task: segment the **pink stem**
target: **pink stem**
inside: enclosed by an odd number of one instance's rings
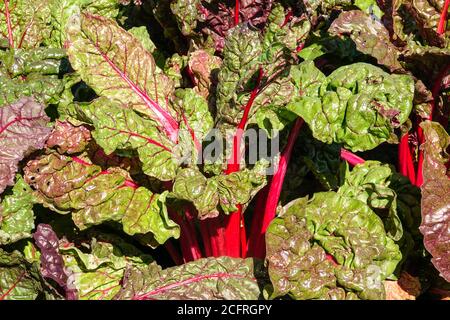
[[[437,31],[438,34],[440,35],[444,34],[445,30],[445,26],[447,18],[448,8],[449,8],[450,0],[445,0],[444,6],[442,10],[438,26]]]
[[[180,265],[183,264],[183,261],[177,249],[175,248],[170,240],[167,240],[164,245],[172,259],[176,265]]]
[[[239,24],[239,12],[240,2],[241,1],[237,0],[235,2],[235,9],[234,22],[235,26]]]
[[[11,20],[10,18],[9,3],[10,0],[4,0],[5,8],[5,13],[4,11],[6,21],[8,34],[8,38],[10,49],[13,49],[14,47],[14,41],[12,31]]]
[[[354,166],[358,164],[361,164],[365,162],[365,160],[349,151],[343,148],[341,148],[340,155],[341,158],[346,161],[351,165]]]
[[[265,234],[268,227],[272,220],[275,218],[276,210],[281,192],[288,164],[291,157],[294,144],[299,134],[301,128],[304,122],[302,118],[298,118],[295,123],[289,135],[287,144],[280,156],[278,170],[272,178],[268,192],[268,197],[263,211],[255,212],[252,228],[249,241],[249,254],[258,258],[265,258]]]

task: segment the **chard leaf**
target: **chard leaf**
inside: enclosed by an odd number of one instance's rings
[[[43,288],[37,264],[29,264],[20,253],[16,251],[9,253],[0,248],[0,300],[33,300],[37,298],[43,290]]]
[[[189,163],[196,166],[198,157],[202,150],[202,145],[203,141],[212,128],[213,130],[214,121],[210,113],[208,104],[205,98],[193,90],[194,89],[178,89],[175,94],[174,104],[182,118],[182,122],[180,124],[179,139],[179,143],[178,147],[185,157],[189,157],[189,151],[191,151],[190,159]],[[187,162],[188,158],[183,161]]]
[[[40,267],[41,273],[44,278],[48,278],[54,280],[59,286],[65,290],[66,294],[66,299],[73,300],[77,298],[77,292],[73,285],[69,279],[70,275],[69,271],[65,269],[65,264],[58,250],[59,244],[59,240],[56,234],[53,230],[50,225],[44,224],[39,224],[36,231],[33,235],[35,242],[41,253],[40,258]]]
[[[390,139],[394,129],[406,121],[412,109],[412,104],[414,93],[414,82],[411,76],[404,75],[388,74],[377,67],[364,63],[357,63],[339,68],[326,77],[314,66],[312,61],[305,61],[298,66],[297,77],[307,77],[309,73],[322,80],[318,83],[314,83],[312,88],[290,102],[287,108],[302,117],[311,129],[315,138],[326,143],[337,142],[354,151],[369,150]]]
[[[246,109],[248,109],[248,123],[257,123],[270,133],[271,128],[281,128],[292,119],[284,108],[289,101],[295,94],[295,88],[290,75],[291,51],[290,44],[283,42],[284,37],[289,38],[289,33],[279,32],[280,26],[278,25],[263,39],[258,32],[244,25],[231,29],[225,45],[223,62],[218,76],[217,97],[216,101],[217,109],[216,124],[223,131],[230,129],[235,130],[242,120]],[[304,36],[306,32],[301,24],[300,33]]]
[[[269,276],[273,286],[272,298],[288,295],[296,299],[383,299],[385,295],[382,281],[392,274],[401,257],[398,247],[386,234],[381,219],[363,202],[331,192],[315,193],[313,199],[301,198],[293,201],[284,207],[281,215],[273,220],[266,233],[267,259]]]
[[[3,92],[0,96],[0,104],[12,103],[24,96],[33,96],[38,102],[45,103],[59,103],[59,96],[62,92],[64,88],[64,79],[59,79],[58,74],[64,69],[62,59],[66,56],[64,50],[59,49],[41,48],[25,50],[20,49],[5,51],[0,51],[0,88]]]
[[[128,256],[128,252],[119,247],[107,242],[98,241],[94,237],[89,247],[91,253],[86,253],[70,243],[63,243],[59,250],[62,254],[65,264],[72,274],[73,283],[77,290],[81,300],[109,300],[113,298],[121,288],[121,281],[123,277],[126,266],[131,265],[140,265],[144,266],[153,261],[151,257],[143,254],[133,247],[133,254],[138,254],[141,256]]]
[[[334,143],[330,144],[326,144],[313,138],[310,133],[304,134],[305,130],[299,135],[302,142],[299,146],[299,151],[300,157],[303,163],[314,175],[325,188],[331,190],[338,188],[338,176],[341,168],[340,155],[340,146]],[[294,172],[291,174],[298,174]]]
[[[263,164],[258,164],[253,170],[245,169],[227,175],[223,174],[207,178],[198,169],[188,168],[180,170],[174,182],[172,194],[176,198],[192,202],[196,208],[201,219],[209,217],[216,217],[219,213],[219,207],[227,214],[237,211],[237,204],[247,205],[255,194],[266,184],[266,181]]]
[[[79,153],[85,150],[88,144],[91,139],[91,135],[89,130],[87,127],[82,125],[78,126],[73,126],[70,122],[66,121],[61,121],[57,120],[55,125],[45,145],[50,148],[54,148],[61,154],[72,154]]]
[[[358,164],[350,172],[347,167],[343,185],[339,188],[338,193],[345,196],[357,199],[365,203],[375,212],[380,216],[383,221],[387,235],[395,241],[400,240],[403,235],[403,226],[397,211],[397,194],[390,186],[390,180],[393,172],[390,166],[386,164],[382,164],[377,161],[366,161],[362,164]]]
[[[225,257],[217,258],[204,258],[175,267],[162,270],[157,265],[151,265],[147,267],[129,267],[125,274],[122,288],[114,299],[138,300],[161,299],[175,299],[179,300],[192,299],[213,299],[236,300],[258,299],[261,295],[261,289],[257,281],[265,276],[259,263],[250,258],[246,259]]]
[[[46,140],[52,130],[47,126],[50,120],[45,113],[43,106],[35,102],[30,98],[22,98],[15,103],[0,107],[0,192],[1,194],[8,185],[13,185],[15,174],[18,169],[18,162],[36,150],[43,148]]]
[[[118,105],[110,102],[107,98],[100,98],[87,105],[81,105],[77,108],[81,114],[81,118],[92,124],[95,129],[92,134],[96,142],[102,147],[106,154],[110,154],[117,150],[136,150],[142,163],[142,170],[146,174],[164,181],[172,180],[175,176],[182,157],[181,150],[174,145],[165,135],[160,132],[153,121],[142,117],[132,110],[122,108]]]
[[[115,0],[51,0],[50,5],[51,17],[50,21],[53,28],[51,38],[47,41],[50,46],[62,47],[67,39],[66,28],[72,16],[79,14],[82,12],[89,12],[93,14],[97,14],[109,18],[113,18],[117,16],[119,12],[119,3]]]
[[[258,32],[251,30],[247,26],[242,26],[231,30],[231,32],[225,44],[223,63],[218,76],[217,98],[216,102],[217,106],[217,113],[216,122],[220,123],[231,124],[233,128],[238,125],[244,111],[239,97],[244,91],[254,89],[246,83],[254,76],[261,64],[259,58],[262,52],[262,47]],[[254,87],[254,81],[252,83]],[[247,92],[246,96],[249,96]]]
[[[220,52],[223,50],[226,40],[232,31],[230,30],[235,26],[234,17],[235,13],[234,2],[225,2],[217,0],[179,0],[171,2],[170,7],[180,30],[183,35],[193,39],[199,46],[205,47]],[[240,1],[239,14],[239,21],[251,25],[255,28],[263,28],[271,11],[273,0],[244,0]]]
[[[67,29],[68,37],[67,50],[71,64],[81,75],[82,79],[95,90],[98,95],[117,102],[124,108],[138,111],[150,117],[172,141],[176,141],[178,128],[177,115],[168,103],[169,96],[173,93],[173,83],[156,65],[153,57],[134,36],[123,29],[113,20],[87,13],[72,17]]]
[[[44,0],[30,5],[29,1],[23,0],[4,0],[0,5],[0,10],[2,14],[0,16],[0,43],[4,42],[7,43],[9,48],[22,48],[26,49],[38,47],[50,33],[51,29],[49,25],[50,10],[49,5],[50,0]]]
[[[423,173],[422,198],[421,206],[422,212],[422,221],[420,230],[424,237],[424,243],[425,247],[432,256],[432,262],[443,278],[450,282],[450,263],[449,252],[450,235],[448,231],[450,227],[450,211],[449,207],[450,181],[447,171],[446,164],[449,158],[446,150],[450,144],[450,137],[443,127],[438,123],[429,121],[425,121],[421,125],[424,131],[425,138],[424,151]]]
[[[188,66],[193,75],[195,81],[196,89],[201,96],[207,98],[211,95],[215,95],[215,87],[217,84],[217,73],[223,61],[218,57],[211,54],[204,50],[199,49],[189,54]]]
[[[0,205],[0,245],[9,244],[22,239],[31,237],[31,232],[34,228],[34,220],[33,205],[35,201],[31,188],[26,184],[22,177],[19,174],[16,178],[16,182],[12,190],[12,195],[6,195]]]
[[[122,223],[124,231],[130,235],[151,233],[157,242],[162,244],[170,237],[179,238],[179,227],[169,219],[165,205],[165,194],[155,194],[144,187],[138,187],[124,170],[117,168],[109,168],[105,170],[80,158],[72,158],[55,154],[50,154],[29,162],[25,170],[25,179],[36,192],[39,201],[53,210],[62,213],[72,212],[72,217],[75,224],[82,230],[106,221],[118,221]]]
[[[342,12],[339,16],[331,25],[328,30],[329,34],[338,36],[347,35],[355,42],[357,49],[363,53],[375,57],[380,65],[385,65],[392,71],[403,68],[397,58],[400,52],[390,41],[389,33],[383,25],[382,23],[361,11],[356,10]]]
[[[446,33],[440,35],[437,33],[438,25],[443,7],[444,1],[426,0],[408,0],[410,1],[404,1],[405,8],[416,21],[416,25],[422,38],[431,46],[444,47],[446,41],[445,37]]]

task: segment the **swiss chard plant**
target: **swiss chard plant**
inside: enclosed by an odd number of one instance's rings
[[[0,0],[0,300],[59,299],[105,300],[194,299],[414,299],[418,297],[446,298],[450,297],[450,135],[450,30],[447,26],[448,0],[402,1],[178,0],[31,0]]]

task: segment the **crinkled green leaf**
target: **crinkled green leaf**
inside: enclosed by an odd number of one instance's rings
[[[119,103],[123,108],[136,110],[148,116],[156,122],[172,141],[176,141],[178,127],[177,116],[167,101],[173,90],[173,83],[156,65],[153,57],[135,37],[120,27],[115,21],[99,16],[85,13],[80,16],[73,16],[68,26],[68,39],[67,50],[71,64],[81,75],[82,79],[95,90],[98,95]]]
[[[446,164],[449,159],[447,152],[450,141],[450,137],[443,127],[436,122],[426,121],[421,124],[425,135],[423,171],[422,200],[421,207],[422,211],[422,222],[420,228],[421,233],[423,234],[425,247],[432,256],[432,262],[443,278],[450,282],[450,256],[449,258],[450,236],[449,232],[450,224],[450,180],[447,171]]]
[[[270,129],[282,129],[284,125],[293,120],[284,108],[289,101],[295,94],[295,88],[292,82],[289,66],[293,63],[292,58],[292,53],[298,43],[308,32],[309,26],[305,20],[300,20],[298,26],[293,22],[289,32],[281,31],[280,26],[276,22],[276,15],[274,21],[269,24],[270,28],[263,39],[258,32],[244,25],[232,29],[225,43],[223,63],[218,76],[217,97],[216,101],[217,107],[216,121],[219,128],[225,131],[230,128],[235,129],[242,119],[245,107],[249,107],[248,118],[248,123],[256,123],[270,133]],[[284,41],[287,39],[294,39],[295,44]],[[253,101],[249,100],[254,95]]]
[[[39,272],[38,265],[28,263],[20,253],[16,251],[9,253],[0,248],[0,300],[35,300],[43,290],[41,279]]]
[[[113,18],[117,16],[119,12],[119,3],[115,0],[50,0],[51,22],[52,29],[53,27],[51,38],[47,41],[49,45],[57,47],[62,47],[67,38],[66,29],[70,19],[74,15],[80,14],[82,12],[88,12],[100,15],[104,17]]]
[[[238,204],[247,205],[253,197],[266,183],[264,168],[264,164],[260,163],[251,170],[245,169],[227,175],[223,174],[207,178],[199,170],[192,168],[188,168],[180,170],[174,182],[172,194],[176,198],[189,201],[193,203],[197,210],[200,218],[213,217],[218,216],[220,207],[226,214],[236,211]]]
[[[219,123],[232,124],[235,128],[239,122],[243,112],[243,106],[246,104],[239,104],[239,95],[245,91],[252,88],[246,82],[257,72],[260,65],[259,58],[262,52],[262,45],[258,32],[252,30],[245,26],[233,28],[225,43],[223,63],[218,76],[219,83],[217,89],[217,120]],[[255,81],[252,81],[253,86]]]
[[[302,49],[297,55],[305,60],[313,60],[327,53],[327,50],[321,44],[317,43],[312,43],[312,44]]]
[[[392,71],[403,68],[398,60],[400,52],[390,41],[389,33],[388,32],[381,22],[373,18],[369,15],[359,10],[344,11],[333,22],[328,30],[331,35],[336,35],[340,36],[347,35],[354,41],[359,51],[372,56],[377,59],[378,63],[386,66]]]
[[[85,119],[92,124],[95,129],[92,133],[93,139],[102,147],[106,154],[110,154],[117,150],[136,150],[142,163],[142,168],[143,172],[153,177],[166,181],[174,178],[182,157],[181,150],[174,145],[165,135],[160,132],[153,121],[142,117],[132,110],[122,108],[116,104],[112,103],[106,98],[100,98],[89,104],[80,105],[78,109],[81,114],[81,119]]]
[[[8,244],[24,238],[31,237],[31,232],[34,228],[34,220],[33,205],[35,201],[31,188],[26,184],[22,177],[19,174],[16,178],[16,182],[12,190],[12,194],[6,195],[0,203],[0,245]]]
[[[262,59],[263,61],[272,62],[277,66],[282,62],[281,57],[286,58],[293,52],[295,52],[300,43],[306,38],[311,27],[310,21],[303,16],[299,17],[293,16],[288,21],[285,16],[289,14],[281,4],[274,4],[272,9],[269,15],[266,28],[262,42],[264,54]]]
[[[372,14],[380,19],[382,13],[380,9],[377,4],[378,1],[374,0],[302,0],[303,3],[307,12],[309,15],[311,20],[315,21],[318,17],[322,15],[326,17],[330,16],[333,10],[342,10],[354,8],[355,6],[368,13]]]
[[[27,50],[0,51],[0,89],[2,93],[0,95],[0,104],[11,103],[24,96],[33,96],[38,102],[47,103],[58,103],[59,96],[62,92],[64,88],[64,81],[57,76],[64,69],[62,60],[65,56],[64,50],[59,49],[39,48]]]
[[[128,268],[125,274],[122,288],[114,299],[139,300],[162,299],[175,299],[179,300],[194,299],[207,299],[238,300],[257,299],[262,296],[259,279],[264,278],[264,272],[259,263],[250,258],[246,259],[225,257],[217,258],[204,258],[175,267],[162,270],[157,265],[151,265],[145,268],[141,267],[134,267]]]
[[[81,229],[107,221],[118,221],[122,223],[124,231],[130,235],[151,233],[158,243],[163,243],[170,237],[179,238],[179,227],[169,219],[165,205],[165,194],[155,194],[144,187],[137,186],[130,178],[127,172],[118,168],[110,168],[103,170],[99,166],[88,163],[86,159],[72,158],[55,154],[50,154],[29,162],[25,169],[25,179],[36,192],[39,201],[53,210],[62,213],[72,212],[72,217],[76,225]]]
[[[266,232],[267,259],[269,274],[273,287],[272,298],[288,295],[296,299],[383,299],[385,294],[382,281],[392,274],[401,257],[398,247],[386,234],[381,219],[363,202],[331,192],[316,193],[310,201],[306,198],[297,199],[285,206],[280,217],[274,219]]]
[[[0,3],[0,43],[5,43],[11,48],[24,48],[26,49],[38,47],[50,33],[51,29],[49,24],[50,14],[51,11],[49,6],[50,0],[44,0],[36,2],[32,6],[28,0],[5,0]]]
[[[380,216],[383,221],[387,235],[395,241],[400,240],[403,234],[403,227],[397,209],[397,194],[390,186],[390,181],[391,177],[394,173],[388,164],[382,164],[377,161],[366,161],[362,164],[356,165],[351,171],[347,169],[342,186],[339,188],[338,193],[345,196],[357,199],[365,203]]]
[[[196,93],[193,89],[178,89],[175,94],[174,104],[182,118],[182,122],[180,123],[179,140],[179,148],[186,150],[192,150],[191,162],[197,163],[198,152],[201,152],[203,141],[214,125],[213,119],[209,111],[208,101],[198,93]]]
[[[410,76],[404,75],[389,74],[374,66],[364,63],[357,63],[339,68],[326,77],[314,66],[312,61],[306,61],[299,65],[298,77],[308,77],[308,75],[322,79],[319,83],[313,83],[311,90],[289,102],[288,108],[303,118],[307,122],[313,133],[314,137],[326,143],[337,142],[354,151],[369,150],[390,139],[394,129],[406,121],[412,109],[412,102],[414,94],[414,81]]]
[[[326,144],[311,137],[311,135],[301,134],[300,138],[302,142],[299,146],[300,154],[303,162],[325,188],[332,190],[338,188],[338,174],[340,170],[340,146],[334,143],[330,144]]]

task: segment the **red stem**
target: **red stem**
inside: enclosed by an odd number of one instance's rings
[[[261,259],[265,257],[265,233],[271,221],[274,219],[286,172],[289,161],[291,157],[294,144],[299,134],[301,128],[304,122],[302,118],[298,118],[295,123],[289,135],[287,144],[280,156],[278,168],[276,173],[272,178],[268,192],[268,195],[264,210],[255,213],[254,219],[253,221],[249,243],[249,253],[253,256]]]
[[[450,0],[445,0],[444,6],[442,10],[438,26],[437,31],[438,34],[440,35],[444,34],[447,17],[448,10],[450,2]]]
[[[227,255],[227,251],[226,249],[229,244],[228,240],[225,246],[225,230],[224,226],[226,221],[222,215],[217,216],[219,217],[208,219],[207,221],[207,225],[209,228],[209,232],[211,239],[211,243],[212,253],[214,257],[218,257]]]
[[[358,164],[361,164],[365,162],[365,160],[349,151],[343,148],[341,148],[340,155],[341,158],[346,161],[351,165],[354,166]]]
[[[186,214],[186,219],[180,216],[175,212],[170,212],[170,217],[179,225],[181,230],[180,241],[184,261],[187,262],[195,260],[200,259],[202,256],[199,245],[196,238],[196,231],[193,225],[189,224],[187,220],[188,218]]]
[[[239,24],[239,12],[240,2],[241,1],[237,0],[235,2],[235,7],[234,24],[235,26]]]
[[[208,257],[213,256],[211,242],[211,236],[209,232],[208,223],[208,218],[207,220],[203,220],[199,221],[200,230],[203,243],[204,247],[205,256]]]
[[[183,261],[177,249],[175,248],[170,240],[167,240],[164,245],[172,259],[176,265],[180,265],[183,264]]]
[[[225,219],[225,225],[226,253],[227,255],[233,257],[240,257],[246,255],[246,243],[244,243],[246,238],[245,231],[245,225],[242,213],[242,208],[241,204],[237,204],[238,211],[229,214]],[[233,138],[233,150],[229,160],[225,174],[230,174],[240,170],[241,150],[241,142],[243,133],[246,126],[253,103],[259,91],[260,84],[263,76],[263,71],[260,67],[257,81],[255,87],[252,91],[249,99],[244,108],[244,112]]]
[[[416,179],[415,170],[412,155],[409,144],[409,133],[406,133],[401,139],[399,144],[398,153],[398,161],[399,159],[398,168],[399,172],[403,175],[409,178],[410,182],[415,185]]]
[[[238,125],[236,132],[233,138],[233,151],[228,162],[227,168],[225,173],[228,174],[239,171],[240,169],[241,149],[240,144],[242,139],[242,135],[245,129],[251,109],[251,108],[256,97],[259,92],[259,88],[261,80],[262,80],[263,74],[262,68],[260,68],[259,71],[257,82],[255,87],[252,91],[249,99],[247,103],[244,108],[244,112],[239,124]]]
[[[291,19],[293,15],[293,14],[292,10],[289,10],[286,15],[284,20],[281,26],[282,27],[284,27]]]
[[[8,38],[10,49],[14,48],[14,41],[12,31],[11,21],[10,17],[9,4],[9,0],[4,0],[5,8],[5,13],[4,11],[6,21],[8,34]]]

